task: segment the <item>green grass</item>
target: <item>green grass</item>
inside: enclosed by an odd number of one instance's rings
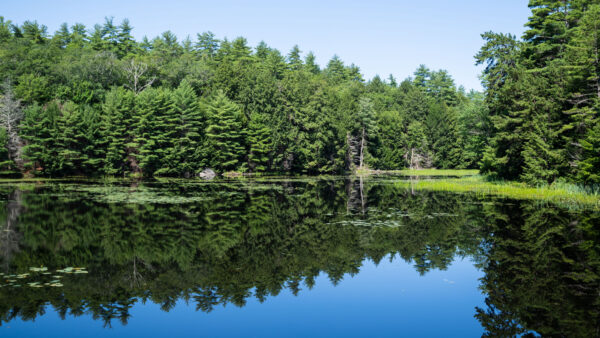
[[[600,195],[598,191],[594,191],[576,185],[561,183],[546,186],[532,187],[525,184],[516,182],[488,181],[482,176],[477,175],[468,177],[443,179],[403,181],[395,183],[399,186],[419,190],[442,191],[464,193],[472,193],[484,195],[492,195],[509,198],[545,201],[570,206],[580,206],[600,210]]]
[[[363,169],[359,169],[354,173],[357,175],[385,174],[392,174],[408,176],[441,176],[458,177],[478,175],[479,171],[475,169],[415,169],[393,170],[379,170]]]
[[[412,169],[399,170],[398,173],[408,176],[453,176],[458,177],[478,175],[480,170],[472,169],[456,169],[452,170],[438,169],[420,169],[418,170]]]

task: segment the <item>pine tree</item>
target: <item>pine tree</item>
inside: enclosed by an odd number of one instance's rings
[[[204,134],[204,115],[200,108],[197,96],[188,81],[184,80],[180,85],[173,93],[174,112],[178,119],[177,128],[177,132],[175,136],[174,155],[173,161],[176,165],[176,171],[178,175],[189,176],[200,169],[200,153],[199,149],[202,145]]]
[[[425,121],[427,138],[429,141],[430,151],[433,155],[433,165],[438,168],[442,168],[446,169],[459,167],[461,163],[461,150],[459,147],[459,133],[457,125],[457,119],[455,110],[447,107],[444,103],[435,103],[430,106],[430,110]]]
[[[347,73],[343,62],[338,55],[334,55],[330,60],[325,68],[324,72],[329,79],[334,83],[338,83],[347,80]]]
[[[103,112],[101,126],[102,142],[106,152],[103,163],[103,172],[109,175],[122,175],[129,171],[129,162],[131,159],[133,136],[132,130],[133,128],[132,122],[133,112],[135,108],[135,96],[133,92],[120,88],[116,88],[107,93],[102,109]]]
[[[569,80],[570,94],[568,100],[573,106],[565,112],[570,118],[567,128],[568,145],[567,150],[569,159],[575,169],[575,177],[587,177],[589,173],[578,173],[582,169],[588,166],[577,163],[583,158],[589,162],[589,152],[583,145],[588,137],[588,131],[598,120],[598,112],[600,110],[600,5],[596,4],[590,6],[581,19],[578,26],[572,30],[572,38],[568,45],[565,54]]]
[[[491,122],[489,119],[489,111],[484,102],[485,97],[482,93],[471,91],[467,96],[468,100],[462,103],[458,108],[458,127],[460,135],[460,141],[458,145],[462,150],[462,163],[464,168],[478,168],[483,156],[484,149],[488,145],[488,141],[490,136]]]
[[[240,169],[244,153],[242,122],[243,116],[239,106],[225,97],[224,93],[219,93],[205,105],[208,119],[208,124],[206,128],[206,143],[203,152],[208,158],[207,165],[212,168],[223,171]]]
[[[585,139],[580,142],[584,151],[581,160],[578,164],[577,178],[582,182],[586,184],[600,184],[600,123],[597,121],[595,127],[590,128]]]
[[[431,71],[424,65],[422,63],[414,73],[414,80],[413,80],[415,85],[422,88],[426,88],[427,84],[431,77]]]
[[[520,44],[514,36],[487,32],[481,36],[487,41],[476,56],[477,63],[486,65],[483,75],[483,82],[486,89],[486,97],[485,101],[490,110],[490,120],[493,126],[491,139],[484,153],[482,161],[482,172],[487,173],[506,179],[518,179],[522,173],[523,163],[522,152],[525,141],[525,132],[523,128],[526,122],[521,113],[522,109],[517,106],[517,102],[520,98],[522,92],[527,84],[525,71],[520,62]]]
[[[219,48],[219,41],[217,40],[212,32],[208,31],[197,35],[197,42],[195,47],[199,54],[203,57],[212,58],[216,55]]]
[[[306,55],[305,60],[305,67],[307,71],[313,74],[317,74],[321,71],[319,67],[316,63],[316,58],[312,51],[310,52]]]
[[[138,166],[144,176],[161,175],[172,175],[176,173],[176,169],[174,145],[177,131],[178,118],[173,108],[173,103],[170,91],[162,89],[151,89],[143,90],[136,98],[136,113],[134,117],[135,135],[134,141],[136,150],[135,157]]]
[[[72,36],[67,23],[62,23],[58,31],[54,34],[52,39],[55,44],[60,48],[64,48],[71,42],[71,38]]]
[[[301,68],[302,66],[302,60],[300,56],[301,51],[300,50],[298,46],[299,45],[294,45],[294,46],[287,56],[287,60],[289,65],[292,70],[297,70]]]
[[[270,157],[273,150],[273,145],[271,135],[273,132],[269,126],[269,122],[266,115],[258,112],[253,112],[250,116],[248,127],[247,142],[250,148],[248,156],[249,167],[251,171],[260,172],[268,171],[269,169]]]
[[[406,135],[404,131],[404,122],[401,114],[397,111],[390,110],[382,112],[378,116],[378,137],[380,141],[379,146],[375,149],[377,156],[377,168],[384,169],[400,169],[404,168],[405,159],[404,161],[406,139]]]
[[[84,159],[80,147],[83,136],[78,127],[81,119],[80,112],[77,106],[70,102],[66,102],[62,107],[61,112],[56,125],[58,135],[57,140],[58,157],[55,159],[58,163],[58,171],[67,175],[72,175],[79,174],[77,169],[83,169],[82,163]]]
[[[23,155],[25,162],[25,167],[35,173],[39,173],[47,176],[60,175],[59,150],[59,133],[57,124],[61,114],[59,105],[54,100],[45,109],[38,105],[29,106],[25,111],[25,117],[21,125],[22,138],[26,141],[26,145],[23,149]]]
[[[132,28],[128,19],[124,19],[118,27],[118,32],[116,38],[116,49],[117,55],[121,58],[133,52],[136,47],[136,43],[131,33],[133,28]]]

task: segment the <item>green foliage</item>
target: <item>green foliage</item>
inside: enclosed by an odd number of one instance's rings
[[[242,165],[244,153],[244,132],[242,128],[243,115],[238,105],[226,98],[223,93],[219,93],[206,104],[207,125],[205,130],[206,138],[205,146],[203,150],[207,159],[205,164],[212,168],[225,171],[243,169]]]
[[[82,182],[37,180],[25,189],[3,183],[2,218],[2,278],[0,282],[0,319],[3,325],[11,325],[16,320],[41,320],[51,306],[58,314],[85,313],[109,326],[118,320],[125,326],[135,303],[152,302],[167,312],[183,299],[204,313],[225,305],[243,306],[252,299],[262,302],[286,291],[295,294],[305,293],[325,276],[334,285],[345,282],[349,275],[361,273],[364,264],[409,264],[420,275],[448,269],[457,259],[474,263],[479,272],[480,289],[485,300],[473,312],[485,331],[484,336],[510,336],[536,332],[544,336],[585,336],[596,330],[600,263],[598,243],[598,213],[583,209],[573,211],[535,199],[508,199],[484,194],[460,194],[419,189],[423,185],[447,181],[425,180],[392,184],[381,177],[367,178],[338,179],[308,178],[202,183],[163,178],[150,183],[123,180]],[[535,189],[509,184],[507,190],[529,192]],[[487,184],[475,178],[465,178],[469,184]]]
[[[579,163],[578,174],[578,178],[583,182],[587,184],[600,184],[600,123],[597,123],[595,127],[589,130],[586,138],[582,142],[582,146],[584,150],[583,157]]]
[[[550,183],[565,178],[575,181],[586,182],[585,177],[589,177],[588,164],[594,161],[585,140],[598,119],[599,82],[600,76],[597,53],[600,33],[600,9],[597,3],[587,0],[559,1],[533,0],[528,4],[533,13],[526,25],[529,29],[524,34],[522,42],[509,35],[487,33],[483,35],[486,43],[476,57],[478,63],[485,63],[484,82],[486,86],[486,102],[490,110],[490,119],[493,125],[488,146],[482,161],[482,170],[506,179],[520,179],[532,184]]]
[[[148,176],[155,174],[159,175],[163,174],[170,175],[174,174],[176,170],[176,163],[172,160],[176,155],[175,147],[179,118],[174,108],[174,104],[171,92],[164,89],[147,89],[140,93],[136,98],[136,103],[135,114],[133,118],[134,132],[135,136],[133,141],[136,151],[134,156],[140,171],[143,175]]]
[[[29,106],[25,111],[25,116],[21,128],[22,136],[28,143],[23,149],[23,154],[27,164],[26,167],[35,173],[39,173],[50,176],[59,174],[61,166],[58,154],[60,150],[59,143],[59,138],[58,121],[61,115],[60,107],[57,102],[53,101],[45,108],[38,105]]]
[[[398,83],[392,75],[385,82],[379,75],[365,82],[358,66],[345,64],[336,54],[321,70],[312,51],[303,56],[300,47],[294,46],[286,55],[262,42],[253,49],[245,38],[217,39],[212,32],[198,33],[196,41],[180,40],[170,31],[137,42],[132,36],[132,27],[127,19],[118,24],[109,17],[88,31],[82,24],[64,24],[50,37],[42,25],[28,21],[19,26],[0,19],[0,77],[14,79],[16,95],[34,118],[26,118],[21,131],[29,173],[55,176],[66,175],[126,175],[190,177],[208,166],[218,171],[236,170],[258,172],[299,173],[341,173],[364,168],[385,169],[422,168],[476,168],[481,161],[484,170],[504,178],[523,179],[531,183],[548,182],[572,172],[583,151],[570,141],[575,136],[582,139],[595,118],[591,104],[569,107],[549,100],[532,102],[531,97],[558,96],[562,100],[572,99],[564,89],[583,83],[593,90],[596,68],[588,66],[595,41],[574,28],[565,53],[575,66],[568,69],[555,66],[538,83],[529,84],[536,76],[528,73],[522,43],[509,36],[486,33],[488,43],[476,58],[487,65],[484,81],[488,91],[485,100],[475,93],[466,94],[445,70],[432,70],[421,64],[412,77]],[[593,29],[595,25],[593,10],[578,6],[573,25]],[[544,119],[542,114],[533,114],[540,109],[552,109],[552,119]],[[537,132],[551,128],[542,138]],[[560,83],[551,83],[550,78],[560,79]]]
[[[105,152],[105,156],[103,159],[103,167],[102,172],[109,175],[122,175],[126,173],[132,156],[134,134],[131,127],[133,122],[133,116],[135,105],[135,95],[130,91],[116,88],[107,93],[102,109],[102,118],[101,125],[102,141]]]
[[[205,114],[201,109],[196,95],[192,87],[189,82],[184,80],[173,93],[173,100],[175,113],[177,120],[177,133],[172,136],[175,138],[174,145],[173,154],[167,155],[170,167],[175,168],[175,173],[181,176],[189,176],[200,170],[199,164],[202,160],[200,150],[202,148],[205,137],[204,126],[206,121]]]

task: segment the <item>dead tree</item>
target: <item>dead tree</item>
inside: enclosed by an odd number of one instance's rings
[[[148,65],[144,63],[132,58],[129,63],[126,63],[123,67],[129,83],[126,86],[136,94],[136,95],[152,85],[156,79],[155,75],[149,79],[144,81],[143,77],[146,73],[148,69]]]
[[[10,82],[7,79],[2,85],[3,96],[0,99],[0,126],[3,127],[6,131],[8,139],[7,141],[8,159],[16,164],[20,170],[22,167],[21,153],[22,145],[22,141],[18,134],[18,129],[19,123],[25,115],[21,109],[20,100],[15,98]]]

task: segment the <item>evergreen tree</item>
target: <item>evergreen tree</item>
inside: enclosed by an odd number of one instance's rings
[[[526,75],[523,68],[519,63],[520,43],[511,35],[498,34],[487,32],[481,36],[487,41],[476,56],[477,63],[486,65],[483,75],[483,82],[486,89],[486,103],[490,110],[490,119],[493,125],[493,134],[483,156],[482,163],[482,171],[507,179],[517,179],[521,175],[524,162],[522,155],[525,133],[524,126],[526,121],[516,103],[520,98],[520,94],[527,84],[525,79]]]
[[[430,151],[433,155],[433,165],[438,168],[458,168],[461,164],[461,150],[459,147],[459,135],[457,125],[455,110],[447,107],[444,103],[435,103],[430,106],[429,113],[425,121],[426,129],[426,136],[429,141]]]
[[[378,131],[378,138],[380,142],[378,147],[374,149],[377,160],[377,168],[384,169],[402,169],[405,165],[405,161],[404,157],[405,153],[406,140],[407,136],[404,131],[404,122],[401,115],[398,111],[388,110],[378,115],[377,127]]]
[[[22,136],[27,145],[23,148],[23,154],[25,162],[25,167],[33,172],[48,176],[60,175],[59,141],[59,132],[57,125],[61,114],[59,106],[54,100],[45,109],[38,105],[29,106],[25,111],[25,117],[21,124]]]
[[[250,147],[248,155],[249,168],[251,171],[262,172],[268,171],[270,168],[270,157],[273,151],[273,143],[271,137],[273,132],[269,126],[268,117],[264,114],[257,112],[252,112],[248,121],[247,143]]]
[[[585,139],[581,143],[584,150],[582,158],[578,165],[578,169],[577,178],[585,184],[600,184],[600,123],[597,123],[595,127],[590,128]]]
[[[173,93],[174,112],[178,119],[177,128],[177,132],[175,136],[174,154],[173,162],[176,166],[176,174],[184,176],[189,176],[200,169],[200,148],[202,145],[204,137],[204,124],[205,120],[204,115],[200,108],[197,96],[188,81],[184,80],[180,85]]]
[[[301,68],[302,64],[302,60],[300,56],[301,51],[300,50],[298,46],[299,45],[294,45],[294,46],[287,56],[287,60],[289,65],[292,70],[297,70]]]
[[[242,122],[243,116],[239,107],[234,103],[227,99],[223,93],[219,93],[207,103],[206,110],[208,121],[205,133],[206,135],[206,141],[203,152],[207,158],[207,165],[212,168],[223,171],[241,169],[244,152]]]
[[[315,55],[311,52],[310,52],[306,55],[305,60],[305,67],[310,73],[317,74],[321,71],[319,67],[316,63],[316,59]]]
[[[208,31],[197,35],[197,42],[195,46],[200,55],[204,57],[211,58],[215,56],[219,47],[219,41],[217,40],[212,32]]]
[[[427,84],[431,77],[431,73],[429,69],[424,65],[422,63],[414,73],[414,80],[413,80],[415,85],[422,88],[426,88]]]
[[[134,120],[135,132],[135,137],[134,141],[136,150],[135,156],[137,165],[144,176],[161,175],[172,175],[176,173],[175,153],[174,149],[175,139],[177,132],[178,117],[173,108],[173,102],[170,91],[162,89],[151,89],[143,90],[136,98],[136,104]]]
[[[109,175],[122,175],[129,171],[128,163],[132,160],[133,143],[133,115],[135,107],[135,97],[133,92],[125,90],[121,88],[116,88],[107,93],[102,109],[102,120],[101,127],[103,139],[103,145],[106,150],[103,167],[103,172]]]
[[[136,47],[136,42],[131,34],[132,28],[128,19],[124,19],[118,27],[118,32],[116,38],[116,52],[119,57],[123,57],[133,52]]]

